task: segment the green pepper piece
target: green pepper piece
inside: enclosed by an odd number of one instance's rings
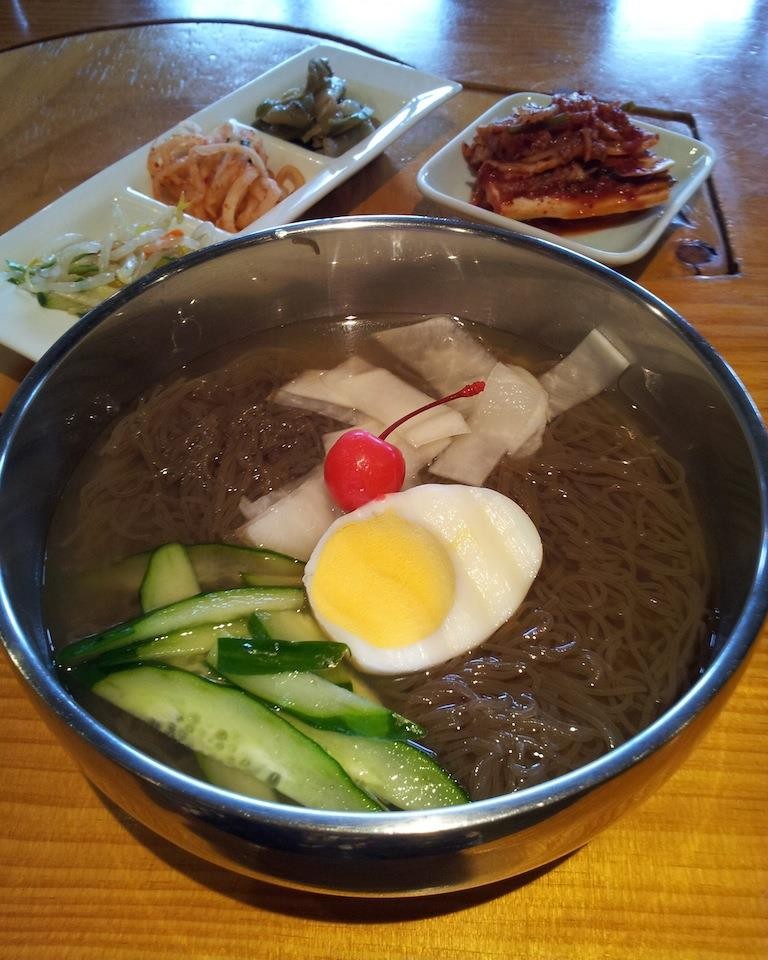
[[[337,135],[345,132],[358,126],[371,118],[373,114],[372,108],[368,107],[362,107],[357,111],[348,115],[338,115],[330,120],[328,124],[328,132],[332,135]]]
[[[231,637],[220,637],[217,642],[216,661],[218,670],[224,674],[242,675],[269,674],[323,670],[336,666],[343,658],[348,650],[345,644],[329,641],[285,641],[272,639],[267,635],[266,639],[258,638],[247,639]]]

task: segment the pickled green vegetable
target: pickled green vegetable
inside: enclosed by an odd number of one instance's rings
[[[378,124],[372,107],[346,96],[346,81],[334,74],[327,58],[317,58],[309,61],[306,85],[303,90],[295,89],[287,91],[280,97],[266,99],[257,106],[254,124],[256,128],[277,137],[295,142],[328,156],[338,156],[363,139],[375,129]]]

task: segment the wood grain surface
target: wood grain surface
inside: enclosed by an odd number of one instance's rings
[[[533,876],[468,893],[414,901],[346,901],[286,891],[219,870],[167,844],[98,796],[43,726],[4,659],[0,661],[0,958],[9,960],[273,958],[277,960],[443,960],[447,957],[552,959],[760,958],[768,955],[768,641],[765,632],[741,684],[702,743],[670,782],[645,804],[564,861]],[[417,169],[440,146],[507,90],[583,88],[691,116],[700,135],[721,154],[712,187],[693,202],[694,223],[675,225],[648,258],[624,271],[683,313],[731,363],[763,411],[768,409],[768,212],[763,173],[768,144],[762,98],[768,76],[764,50],[768,13],[760,4],[554,3],[419,2],[374,9],[350,3],[266,3],[257,16],[272,27],[230,23],[166,24],[49,40],[0,53],[0,233],[182,118],[314,42],[310,32],[335,35],[464,82],[469,89],[431,115],[305,216],[365,213],[445,213],[422,200],[414,182]],[[53,4],[40,1],[0,3],[0,45],[7,48],[58,35],[145,19],[253,16],[252,5],[242,3],[118,2]],[[729,274],[726,251],[718,249],[722,267],[715,276],[697,277],[676,257],[676,242],[714,224],[724,229],[739,271]],[[0,350],[0,410],[30,365],[4,348]],[[299,24],[307,33],[276,29]]]

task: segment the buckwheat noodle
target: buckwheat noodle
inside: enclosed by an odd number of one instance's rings
[[[527,460],[505,459],[487,483],[519,502],[537,524],[544,546],[543,567],[519,613],[478,650],[429,671],[376,682],[382,698],[427,729],[426,743],[468,789],[473,799],[494,796],[538,783],[578,767],[627,740],[671,704],[687,682],[707,639],[708,563],[681,465],[637,430],[617,424],[615,410],[604,398],[586,403],[553,421],[538,455]]]
[[[705,547],[681,465],[624,417],[614,398],[603,396],[571,410],[550,423],[542,448],[530,459],[504,459],[487,483],[520,503],[536,523],[544,545],[544,565],[519,613],[480,648],[428,672],[374,681],[384,702],[426,727],[425,743],[476,799],[520,789],[567,772],[619,745],[648,724],[680,694],[702,657],[708,635],[709,574]],[[84,550],[88,560],[111,559],[169,541],[231,540],[242,519],[237,506],[242,495],[252,500],[304,474],[322,458],[321,433],[338,426],[330,420],[270,403],[269,394],[293,371],[247,357],[204,376],[184,376],[151,392],[121,419],[87,465],[68,538],[70,553]]]
[[[248,359],[201,377],[182,378],[153,390],[119,421],[97,453],[80,492],[75,538],[87,558],[115,559],[115,543],[120,544],[124,555],[171,541],[198,542],[233,540],[233,532],[243,522],[238,507],[241,496],[255,499],[300,476],[323,456],[322,434],[337,427],[335,421],[272,404],[267,398],[286,375],[255,369]]]

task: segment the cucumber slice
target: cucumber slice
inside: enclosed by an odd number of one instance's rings
[[[187,547],[191,562],[199,579],[207,589],[220,589],[240,582],[241,575],[246,586],[301,586],[305,563],[274,551],[216,543],[208,544],[198,544]]]
[[[180,543],[168,543],[156,549],[150,557],[140,589],[140,600],[142,611],[146,613],[196,595],[200,593],[200,585],[185,548]]]
[[[337,760],[360,788],[392,806],[406,810],[414,810],[453,806],[469,802],[468,794],[423,750],[406,742],[353,736],[314,728],[286,714],[285,719],[318,744]]]
[[[241,578],[244,574],[254,581],[245,586],[302,586],[304,563],[273,551],[215,543],[186,545],[185,549],[201,588],[207,592],[229,588],[245,582]],[[107,594],[117,601],[127,595],[132,599],[141,587],[150,560],[155,550],[131,555],[110,565],[78,574],[74,585],[84,591]]]
[[[298,803],[324,810],[367,811],[380,809],[376,803],[355,785],[340,765],[312,740],[301,733],[272,711],[241,690],[211,682],[188,672],[165,666],[143,665],[114,672],[94,683],[92,691],[114,705],[141,719],[195,751],[210,756],[230,766],[252,773]]]
[[[96,635],[82,639],[62,649],[57,660],[60,665],[67,666],[137,642],[167,634],[171,632],[204,624],[214,624],[246,617],[258,609],[297,609],[303,604],[305,597],[302,589],[287,587],[265,587],[261,588],[238,588],[201,594],[158,609]]]
[[[263,573],[244,573],[240,574],[241,581],[244,585],[251,586],[285,585],[288,586],[301,584],[301,576],[297,577],[296,572],[288,571],[282,574],[278,573],[275,569],[268,569]]]
[[[272,802],[281,802],[279,794],[270,786],[248,772],[228,766],[220,761],[199,752],[196,757],[203,776],[207,781],[230,792]]]
[[[206,656],[219,637],[249,638],[251,634],[246,620],[240,619],[233,621],[214,625],[206,624],[171,632],[166,635],[108,652],[99,657],[98,662],[102,667],[158,660],[163,661],[172,661],[190,658],[194,659]]]
[[[318,676],[334,684],[350,691],[354,690],[353,683],[349,671],[342,662],[334,667],[324,670],[316,671]]]
[[[256,615],[269,635],[274,639],[296,641],[320,641],[329,640],[328,636],[310,613],[303,611],[285,610],[283,611],[258,611]]]
[[[80,317],[112,295],[118,292],[117,288],[106,285],[97,287],[71,294],[64,294],[56,292],[38,292],[36,296],[39,304],[43,307],[61,310]]]
[[[233,683],[252,694],[292,714],[314,726],[348,733],[399,740],[417,738],[425,733],[422,728],[379,704],[365,699],[339,685],[311,673],[282,673],[263,675],[241,675],[224,672],[219,667],[216,648],[212,648],[208,655],[209,664]]]

